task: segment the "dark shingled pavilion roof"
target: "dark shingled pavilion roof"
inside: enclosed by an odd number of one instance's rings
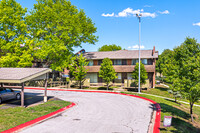
[[[44,75],[45,74],[51,72],[52,70],[48,68],[0,68],[0,83],[22,83],[33,79]]]
[[[117,51],[113,51],[97,52],[86,52],[82,55],[88,59],[102,59],[106,58],[115,59],[135,59],[140,57],[138,57],[139,53],[139,50],[121,50]],[[158,58],[158,52],[155,52],[153,55],[153,50],[141,50],[141,58]]]

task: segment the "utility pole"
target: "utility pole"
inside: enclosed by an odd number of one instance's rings
[[[136,14],[136,16],[139,20],[139,71],[138,78],[139,76],[138,87],[138,93],[140,93],[141,92],[140,87],[140,44],[141,46],[140,42],[141,44],[140,39],[141,25],[141,20],[142,14],[140,13],[141,14]]]

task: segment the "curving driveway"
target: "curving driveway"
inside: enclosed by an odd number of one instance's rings
[[[151,119],[152,111],[153,113],[152,105],[150,102],[137,98],[121,95],[101,93],[76,92],[63,91],[48,91],[48,96],[54,96],[63,100],[75,102],[76,106],[72,107],[61,114],[55,117],[49,119],[43,122],[23,130],[22,133],[65,133],[145,133],[148,131],[148,127]],[[34,93],[43,93],[43,91],[37,90],[25,90],[25,92]]]

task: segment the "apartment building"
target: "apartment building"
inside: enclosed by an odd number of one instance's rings
[[[113,81],[114,85],[115,83],[123,85],[125,79],[132,79],[132,77],[131,75],[134,70],[136,64],[139,60],[138,61],[139,55],[139,50],[122,50],[116,51],[96,52],[86,52],[83,49],[76,54],[78,54],[82,53],[84,57],[88,59],[89,63],[86,67],[88,69],[86,77],[90,79],[90,84],[93,85],[99,85],[103,83],[103,79],[98,76],[98,75],[102,61],[104,58],[108,58],[112,60],[114,69],[117,74],[118,78]],[[141,62],[143,63],[148,74],[149,86],[150,84],[149,88],[151,88],[155,87],[155,70],[156,60],[158,57],[158,53],[159,52],[155,51],[155,47],[151,50],[141,50],[140,59],[141,57]]]

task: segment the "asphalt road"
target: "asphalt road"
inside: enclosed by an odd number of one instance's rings
[[[76,106],[72,107],[61,114],[45,121],[23,130],[22,133],[146,133],[151,119],[152,111],[153,113],[152,105],[150,102],[137,98],[126,96],[113,94],[95,93],[78,92],[58,91],[48,91],[48,96],[54,96],[58,98],[63,100],[75,102]],[[26,92],[31,93],[43,93],[43,91],[35,90],[25,90]]]

